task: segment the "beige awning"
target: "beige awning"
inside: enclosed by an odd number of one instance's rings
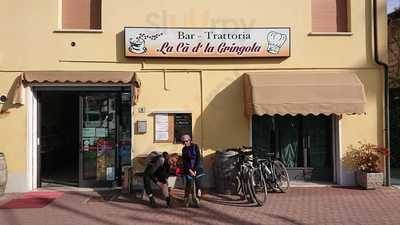
[[[299,114],[304,115],[312,114],[314,115],[323,114],[327,115],[332,114],[361,114],[365,113],[366,98],[363,85],[356,74],[347,72],[326,72],[280,71],[278,72],[269,72],[247,73],[244,76],[245,113],[249,117],[254,114],[259,115],[276,115],[274,114],[284,115],[288,114],[293,115]]]
[[[68,84],[72,83],[91,84],[132,84],[134,88],[134,104],[136,104],[139,96],[139,91],[141,84],[137,78],[134,72],[116,71],[34,71],[30,72],[25,72],[18,77],[17,84],[13,99],[13,104],[24,104],[24,98],[25,94],[24,85],[28,84],[37,83],[64,83]]]

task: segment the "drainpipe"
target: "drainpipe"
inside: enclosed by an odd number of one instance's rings
[[[384,68],[384,115],[385,119],[384,126],[384,139],[385,145],[384,147],[390,150],[390,136],[389,105],[389,84],[388,65],[384,62],[379,59],[378,50],[378,35],[377,26],[378,28],[377,21],[377,9],[378,7],[377,0],[373,0],[373,21],[374,21],[373,25],[374,45],[374,58],[376,63]],[[390,153],[385,158],[385,186],[390,186]]]

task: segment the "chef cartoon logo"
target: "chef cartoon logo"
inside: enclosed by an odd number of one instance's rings
[[[281,48],[286,41],[287,39],[287,35],[285,34],[279,33],[275,31],[272,31],[268,33],[267,38],[267,52],[271,53],[272,54],[278,54]]]
[[[142,33],[141,33],[135,38],[130,38],[129,41],[129,45],[128,50],[133,53],[138,54],[142,54],[146,52],[147,51],[146,44],[146,40],[155,40],[162,35],[164,34],[162,33],[158,33],[154,35],[149,35]]]

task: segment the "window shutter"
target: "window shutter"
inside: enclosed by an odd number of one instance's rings
[[[62,29],[101,29],[101,0],[62,0]]]
[[[348,23],[347,16],[348,18],[347,9],[347,0],[312,0],[312,32],[348,32]]]

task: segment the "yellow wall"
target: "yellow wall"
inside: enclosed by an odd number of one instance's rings
[[[109,71],[118,70],[138,72],[143,85],[138,105],[134,109],[134,121],[145,118],[148,122],[148,133],[133,136],[135,155],[141,155],[155,149],[179,152],[182,146],[175,144],[153,144],[153,119],[151,112],[155,110],[185,110],[193,112],[193,128],[194,140],[201,145],[206,154],[225,148],[250,144],[249,120],[243,116],[242,73],[254,70],[292,70],[299,69],[325,71],[330,70],[350,70],[357,73],[365,86],[368,99],[367,114],[359,116],[344,116],[341,121],[342,131],[342,149],[360,140],[382,143],[383,129],[382,99],[383,95],[383,71],[374,63],[373,53],[371,1],[350,1],[350,35],[310,36],[311,28],[311,0],[291,0],[269,1],[255,0],[251,2],[241,1],[234,2],[226,0],[217,1],[209,0],[188,2],[183,0],[167,1],[141,1],[120,0],[117,5],[115,1],[103,1],[102,18],[102,33],[83,32],[77,33],[55,32],[59,27],[59,1],[51,0],[34,1],[28,0],[15,1],[11,0],[3,0],[0,9],[0,94],[6,94],[10,92],[12,84],[18,73],[13,71],[46,70],[84,70]],[[124,57],[123,26],[259,27],[291,26],[291,54],[290,58],[274,59],[133,59]],[[11,172],[23,172],[26,167],[27,112],[24,106],[10,109],[8,114],[0,114],[0,151],[5,151]],[[385,57],[386,35],[386,21],[385,0],[378,0],[379,4],[380,57]],[[138,107],[145,107],[146,113],[137,112]],[[76,42],[75,48],[70,45],[71,41]],[[168,89],[164,90],[164,80]]]
[[[348,145],[355,144],[359,141],[367,141],[381,145],[383,144],[383,106],[382,108],[383,100],[383,75],[381,70],[367,70],[363,71],[355,71],[364,85],[368,103],[366,109],[366,115],[344,115],[342,121],[342,147],[345,151]]]
[[[146,111],[145,113],[139,113],[136,109],[134,112],[134,120],[145,119],[147,120],[148,133],[144,134],[137,134],[134,138],[134,143],[135,155],[142,155],[150,152],[156,150],[175,152],[180,152],[182,146],[178,144],[159,143],[153,144],[154,136],[154,111],[171,111],[175,110],[190,112],[192,113],[193,120],[193,124],[196,124],[200,116],[201,109],[200,103],[201,99],[200,84],[200,77],[198,73],[188,72],[181,73],[177,72],[173,73],[166,73],[158,72],[148,72],[146,73],[137,73],[140,79],[144,88],[141,90],[139,104],[134,108],[144,107]],[[201,141],[201,128],[196,125],[193,131],[194,137],[194,141]]]
[[[27,119],[26,107],[23,106],[18,108],[7,103],[8,104],[0,105],[0,111],[7,108],[8,113],[4,113],[0,112],[0,152],[5,153],[6,160],[8,165],[8,169],[13,172],[24,173],[26,168],[26,155],[27,123]],[[10,97],[10,93],[12,92],[12,88],[15,78],[19,73],[8,73],[0,72],[1,83],[0,88],[0,94]]]

